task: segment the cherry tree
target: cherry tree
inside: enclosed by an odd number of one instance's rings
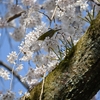
[[[11,28],[13,31],[9,33],[10,39],[20,43],[18,50],[14,51],[12,50],[7,56],[7,61],[13,66],[11,67],[8,65],[1,61],[0,60],[0,64],[6,68],[0,67],[0,77],[6,80],[10,80],[9,90],[6,91],[6,93],[0,93],[0,100],[14,100],[18,99],[15,94],[12,90],[13,81],[15,76],[27,90],[27,91],[21,99],[24,100],[76,100],[80,99],[84,100],[91,99],[99,89],[91,90],[90,91],[91,94],[85,95],[86,91],[89,92],[86,88],[91,88],[89,82],[95,78],[89,75],[90,79],[84,77],[88,76],[87,72],[89,71],[95,75],[95,70],[97,71],[99,63],[99,55],[96,59],[95,56],[100,54],[99,50],[100,46],[97,45],[100,43],[99,35],[100,21],[99,22],[100,14],[95,21],[95,19],[99,11],[99,1],[93,0],[46,0],[42,1],[36,0],[1,0],[0,2],[7,8],[5,13],[3,13],[3,17],[0,18],[0,28],[7,28],[7,29]],[[24,69],[23,62],[28,62],[28,70],[24,77],[18,72]],[[88,56],[92,59],[93,56],[93,61],[86,63]],[[94,67],[97,66],[93,73],[92,71],[88,69]],[[96,45],[94,52],[88,49],[91,48]],[[81,85],[73,85],[79,82],[81,82],[77,80],[82,80]],[[21,91],[17,91],[21,94],[24,93]],[[92,86],[96,83],[91,82]],[[79,95],[77,97],[76,95],[79,91]],[[94,37],[94,33],[97,34]],[[73,65],[75,67],[69,67]],[[90,28],[87,30],[88,26]],[[84,85],[84,88],[81,86]],[[76,78],[78,75],[78,79]],[[75,88],[75,92],[73,92]],[[98,31],[95,30],[98,29]],[[89,81],[84,80],[90,80]],[[85,83],[86,81],[86,87]],[[60,95],[58,95],[61,94],[61,98]]]

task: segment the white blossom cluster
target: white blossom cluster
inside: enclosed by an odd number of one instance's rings
[[[7,5],[9,6],[9,10],[11,14],[15,14],[21,12],[22,11],[22,7],[21,6],[12,4],[13,5]]]
[[[19,58],[17,53],[12,51],[7,57],[8,62],[10,62],[12,64],[16,64],[16,60],[23,61],[32,61],[36,66],[35,68],[31,66],[28,71],[24,77],[21,77],[22,81],[23,82],[27,83],[30,87],[32,87],[38,84],[41,78],[43,78],[44,73],[48,73],[52,71],[55,67],[56,64],[58,63],[66,56],[65,51],[66,46],[68,46],[67,40],[70,41],[70,35],[73,40],[75,44],[82,35],[84,33],[84,29],[83,27],[85,23],[80,17],[81,16],[82,16],[83,11],[87,11],[88,9],[89,3],[88,5],[88,0],[46,0],[41,4],[38,3],[37,0],[21,0],[21,4],[23,5],[14,5],[13,2],[11,2],[9,8],[9,12],[8,12],[10,16],[16,14],[20,13],[20,12],[24,11],[21,15],[19,19],[19,27],[15,27],[14,22],[12,25],[13,27],[14,25],[15,29],[10,35],[15,41],[21,41],[21,43],[19,47],[20,55],[21,55],[20,58]],[[55,32],[55,34],[51,37],[49,37],[49,35],[43,40],[39,40],[37,39],[45,33],[49,31],[52,26],[54,30],[59,29],[61,29],[59,31]],[[1,95],[0,97],[3,98],[7,97],[7,99],[0,99],[1,100],[13,100],[14,98],[14,94],[11,95],[12,92],[11,91],[8,93],[4,95],[6,96]],[[23,64],[18,64],[17,68],[15,70],[18,72],[23,69]],[[0,20],[0,27],[6,26],[5,25],[5,21]],[[8,79],[9,74],[6,71],[6,77],[4,77],[2,78]],[[3,71],[2,73],[0,70],[0,76],[2,76]],[[44,21],[44,17],[47,22],[48,20],[48,23]],[[31,32],[27,32],[27,30],[29,31]],[[23,41],[20,40],[24,39],[23,40]],[[49,25],[47,24],[50,23]],[[26,6],[26,10],[25,8]]]
[[[15,94],[11,91],[7,91],[7,93],[5,94],[0,94],[0,100],[14,100],[15,98]]]
[[[9,80],[10,78],[10,72],[9,72],[6,70],[2,68],[0,68],[0,77],[4,78],[5,80]]]
[[[0,16],[0,28],[6,27],[7,25],[6,21],[2,18]]]
[[[10,53],[9,54],[7,57],[7,59],[10,63],[15,64],[15,62],[17,59],[17,53],[14,51],[13,51]]]
[[[22,3],[26,6],[30,6],[35,2],[37,1],[35,0],[22,0]]]
[[[23,64],[19,64],[15,70],[18,72],[22,70],[23,68]]]
[[[10,35],[14,40],[19,41],[24,38],[25,34],[25,28],[23,26],[19,26],[21,27],[15,29],[13,33],[10,33]]]

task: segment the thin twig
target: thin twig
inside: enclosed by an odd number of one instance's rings
[[[54,17],[57,9],[58,8],[57,4],[56,6],[51,17],[51,19],[52,21]]]
[[[14,73],[13,74],[15,65],[15,63],[12,70],[12,76],[10,84],[10,90],[12,90],[12,86]]]
[[[51,21],[50,17],[44,13],[39,11],[38,12],[44,15]]]
[[[45,76],[46,72],[44,72],[43,79],[41,92],[39,100],[42,100],[43,89],[44,85]]]
[[[57,3],[52,15],[51,19],[52,21],[54,17],[57,9],[58,7],[58,3],[60,2]]]

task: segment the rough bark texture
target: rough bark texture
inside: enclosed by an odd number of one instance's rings
[[[45,78],[44,91],[42,96],[42,100],[90,100],[97,92],[100,88],[100,13],[99,13],[96,19],[91,22],[91,26],[90,26],[85,34],[84,34],[75,47],[73,52],[67,60],[67,56],[49,75]],[[31,96],[26,98],[25,100],[39,100],[40,93],[41,89],[41,83],[40,83],[30,91]],[[20,99],[23,100],[23,98]]]

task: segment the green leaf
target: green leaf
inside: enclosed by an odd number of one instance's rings
[[[99,2],[100,4],[100,0],[96,0]]]
[[[89,20],[85,19],[87,18],[82,18],[81,16],[77,16],[86,22],[90,23]]]
[[[93,18],[95,18],[95,4],[93,7]]]
[[[55,29],[57,30],[53,29],[51,29],[45,33],[38,38],[38,40],[43,40],[47,37],[51,37],[50,38],[58,31],[62,29]]]
[[[84,18],[83,18],[79,16],[78,17],[87,22],[91,24],[91,20],[92,22],[95,18],[95,4],[93,7],[93,12],[91,14],[88,10],[87,13],[88,13],[86,17]]]

